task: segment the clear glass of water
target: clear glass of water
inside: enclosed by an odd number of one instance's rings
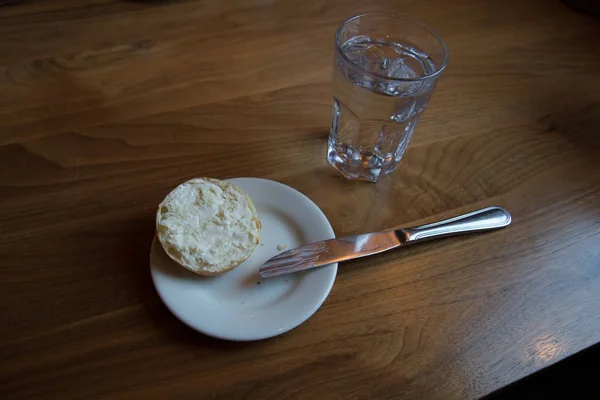
[[[338,28],[335,37],[335,63],[333,75],[334,108],[328,146],[327,158],[329,163],[347,178],[373,182],[395,170],[406,148],[421,114],[425,109],[438,79],[448,62],[448,50],[440,36],[423,24],[391,14],[362,14],[349,19]]]

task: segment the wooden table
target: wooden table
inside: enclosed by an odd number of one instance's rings
[[[558,1],[335,1],[232,0],[208,1],[31,0],[0,8],[0,224],[1,236],[0,397],[4,399],[297,399],[478,398],[600,341],[600,79],[600,21],[572,11]],[[254,343],[231,343],[208,338],[184,326],[163,307],[151,284],[148,262],[156,206],[171,188],[194,176],[230,177],[255,176],[280,181],[301,191],[318,204],[330,220],[337,236],[442,218],[494,203],[512,211],[514,224],[504,231],[447,240],[343,264],[332,292],[322,308],[302,326],[278,338]],[[377,184],[344,181],[324,162],[331,111],[330,77],[334,29],[348,16],[367,11],[393,11],[419,18],[435,28],[447,41],[452,57],[397,173]]]

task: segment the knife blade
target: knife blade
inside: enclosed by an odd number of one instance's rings
[[[352,259],[372,255],[401,246],[401,241],[394,231],[384,231],[382,232],[369,233],[317,242],[295,248],[279,254],[268,260],[259,270],[261,277],[270,277],[297,272],[303,270]]]

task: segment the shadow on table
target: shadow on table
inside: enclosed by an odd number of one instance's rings
[[[535,399],[551,400],[558,399],[600,399],[600,383],[598,379],[600,375],[600,343],[599,343],[568,358],[495,392],[484,398],[484,400]]]
[[[128,270],[121,284],[120,290],[137,293],[138,300],[145,309],[148,320],[155,328],[158,333],[173,342],[189,344],[191,349],[202,351],[209,349],[216,351],[231,349],[239,349],[248,346],[252,346],[252,342],[242,343],[219,340],[201,334],[190,328],[175,317],[162,302],[154,287],[148,265],[150,250],[154,237],[155,224],[153,212],[146,212],[135,218],[109,224],[105,231],[101,230],[97,234],[104,238],[106,247],[113,253],[115,262],[112,273],[116,274],[119,271]],[[182,274],[188,271],[182,269]]]
[[[235,342],[217,339],[202,334],[189,327],[175,317],[161,301],[159,296],[154,287],[150,282],[151,287],[144,299],[144,304],[147,311],[148,317],[156,329],[173,341],[180,343],[187,343],[198,351],[209,349],[217,351],[222,350],[230,350],[240,349],[255,345],[262,342]]]

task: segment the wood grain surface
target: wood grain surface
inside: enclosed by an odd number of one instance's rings
[[[223,0],[217,1],[29,0],[0,8],[0,399],[474,399],[491,392],[600,341],[600,51],[600,20],[573,11],[559,1],[332,0]],[[502,231],[433,243],[342,264],[332,293],[320,310],[302,326],[278,338],[254,343],[230,343],[205,337],[184,326],[163,307],[151,284],[148,262],[156,206],[174,186],[194,176],[230,177],[255,176],[279,181],[300,190],[320,206],[339,235],[370,231],[445,217],[492,204],[502,205],[513,213],[513,226]],[[396,12],[422,20],[439,31],[451,50],[450,62],[397,172],[376,184],[344,181],[324,162],[332,104],[330,84],[334,29],[347,17],[365,11]]]

